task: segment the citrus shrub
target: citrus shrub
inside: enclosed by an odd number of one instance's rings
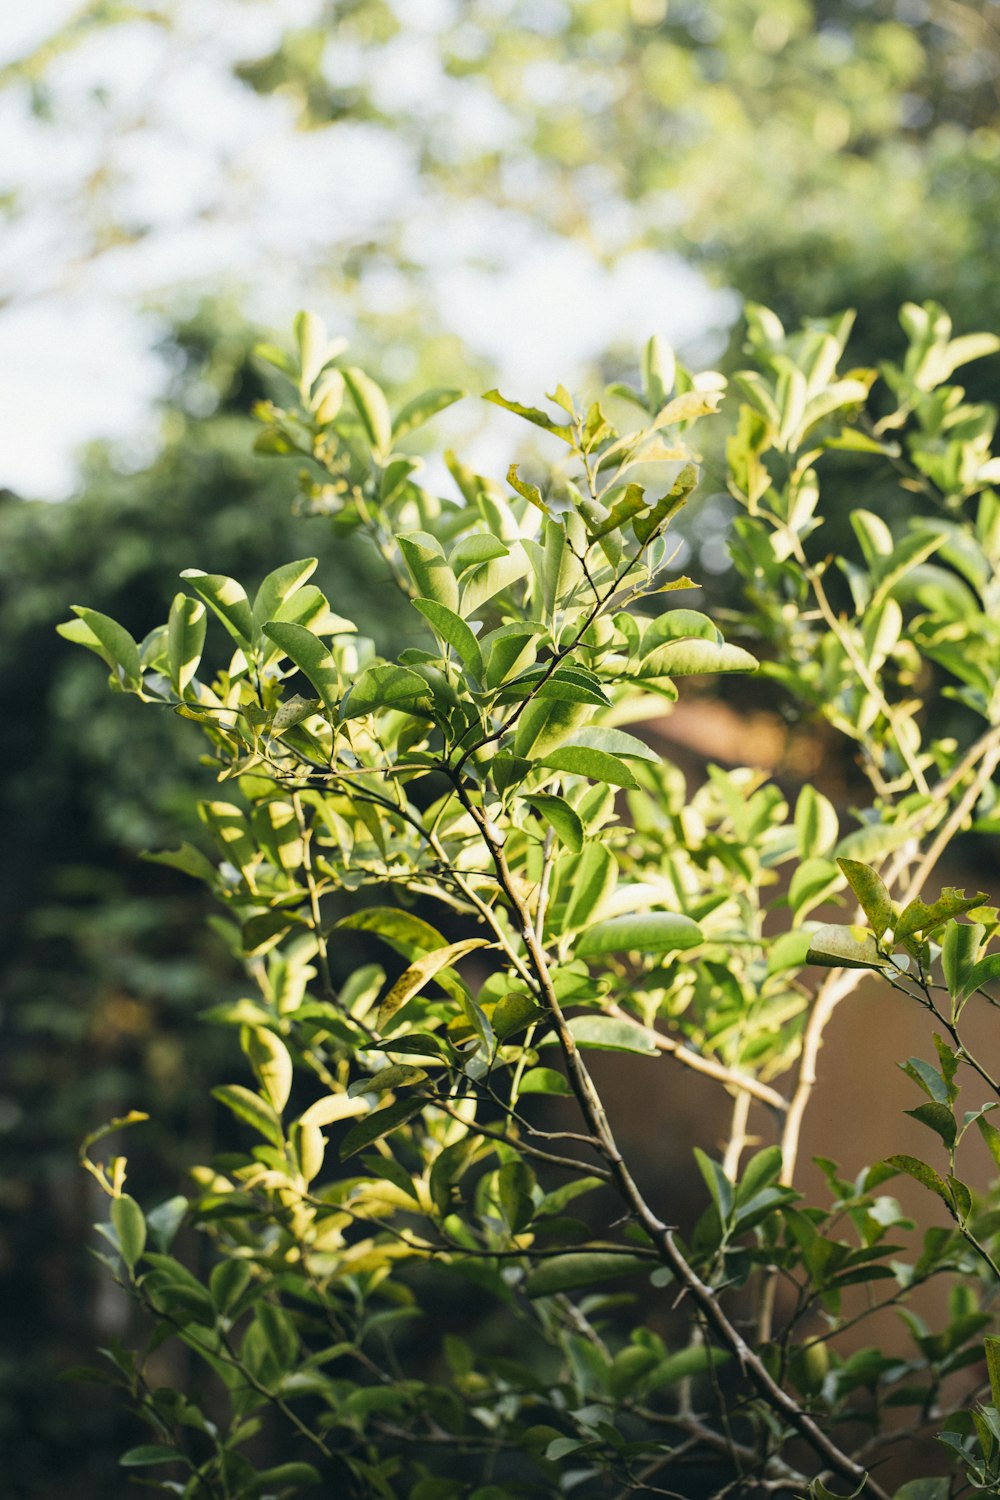
[[[816,321],[790,335],[767,309],[748,309],[748,367],[725,402],[721,376],[687,372],[653,339],[636,390],[618,383],[588,406],[557,386],[545,409],[487,395],[537,430],[546,455],[495,482],[446,453],[457,499],[424,486],[410,436],[461,394],[434,389],[393,413],[382,390],[308,314],[296,320],[296,356],[267,348],[283,393],[261,407],[260,450],[301,460],[301,506],[367,538],[412,609],[412,636],[392,660],[380,658],[313,582],[314,560],[280,562],[250,598],[239,581],[191,567],[164,623],[138,643],[115,621],[81,606],[61,632],[104,658],[113,688],[172,709],[203,735],[219,788],[200,805],[206,843],[152,856],[210,885],[222,907],[217,930],[246,965],[247,996],[203,1015],[239,1040],[244,1071],[212,1091],[239,1146],[193,1169],[190,1191],[144,1206],[126,1189],[126,1160],[94,1148],[141,1113],[115,1120],[87,1140],[81,1158],[109,1198],[101,1259],[142,1310],[146,1336],[110,1350],[111,1372],[150,1431],[121,1461],[152,1487],[199,1500],[322,1493],[432,1500],[550,1495],[862,1495],[884,1500],[883,1460],[916,1435],[941,1435],[939,1473],[905,1482],[898,1499],[1000,1491],[1000,1342],[992,1340],[1000,1209],[966,1182],[1000,1161],[999,1082],[966,1038],[968,1015],[995,1004],[997,911],[986,894],[937,888],[935,867],[960,831],[998,829],[994,773],[1000,759],[1000,459],[991,456],[995,414],[949,382],[960,365],[1000,349],[992,335],[955,337],[941,308],[907,306],[903,362],[841,372],[850,318]],[[870,973],[929,1013],[927,1056],[905,1060],[930,1159],[894,1153],[868,1166],[824,1160],[825,1201],[806,1203],[794,1179],[823,1033],[840,1002]],[[870,794],[848,816],[810,784],[793,801],[760,771],[712,769],[698,790],[633,730],[668,711],[685,677],[754,672],[788,712],[825,718],[863,771]],[[632,1054],[659,1092],[685,1067],[714,1082],[731,1124],[721,1156],[696,1151],[706,1193],[700,1218],[682,1223],[667,1186],[653,1197],[624,1153],[591,1067],[596,1053]],[[730,644],[676,576],[671,527],[729,410],[725,483],[740,509],[730,544],[746,601]],[[821,556],[821,475],[837,464],[898,485],[898,517],[855,509],[856,556]],[[910,1342],[904,1355],[856,1345],[858,1323],[897,1308]],[[926,1190],[927,1225],[915,1226],[884,1188],[907,1175]],[[932,1279],[948,1284],[947,1322],[932,1329],[909,1304]],[[179,1390],[161,1378],[163,1344],[179,1343],[196,1374]],[[217,666],[201,665],[210,623]]]

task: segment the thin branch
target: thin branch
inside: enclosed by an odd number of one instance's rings
[[[736,1091],[749,1095],[781,1114],[786,1114],[789,1103],[780,1092],[750,1075],[696,1052],[679,1041],[652,1028],[643,1026],[642,1030],[653,1046],[685,1066],[717,1081]],[[640,1024],[615,1002],[603,1007],[605,1013],[620,1019],[626,1019],[636,1026]]]

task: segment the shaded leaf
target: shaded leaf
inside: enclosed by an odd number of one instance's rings
[[[367,1116],[350,1130],[341,1144],[339,1153],[341,1160],[345,1160],[379,1139],[400,1127],[420,1112],[424,1104],[423,1100],[410,1097],[396,1102]]]
[[[573,1252],[553,1257],[538,1264],[529,1274],[525,1283],[525,1292],[532,1298],[553,1295],[641,1271],[649,1272],[656,1264],[650,1259],[624,1253],[620,1254],[604,1251]]]
[[[653,1056],[657,1054],[657,1049],[647,1029],[631,1021],[614,1017],[599,1015],[583,1015],[571,1018],[568,1022],[568,1029],[578,1046],[601,1050],[627,1052]],[[552,1042],[555,1038],[546,1038],[546,1043]]]

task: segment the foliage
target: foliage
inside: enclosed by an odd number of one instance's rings
[[[151,1431],[122,1461],[187,1496],[293,1494],[336,1481],[347,1494],[432,1497],[654,1491],[833,1493],[887,1494],[876,1469],[900,1439],[941,1429],[955,1478],[923,1479],[925,1495],[997,1487],[996,1343],[970,1409],[955,1404],[947,1378],[980,1364],[998,1273],[1000,1216],[959,1172],[958,1150],[1000,1163],[995,1099],[959,1114],[960,1089],[1000,1090],[966,1035],[970,1009],[993,1004],[998,916],[984,893],[924,894],[943,851],[970,821],[991,830],[999,749],[996,579],[1000,534],[992,413],[947,383],[960,364],[996,349],[992,336],[955,339],[940,308],[906,307],[906,357],[885,367],[877,416],[871,370],[837,371],[850,320],[817,321],[791,336],[766,309],[752,309],[739,419],[728,451],[731,491],[744,508],[733,542],[764,670],[855,744],[872,793],[847,830],[832,803],[807,785],[793,807],[757,772],[719,770],[690,798],[679,772],[625,728],[669,706],[681,676],[751,671],[757,663],[700,612],[657,596],[694,585],[669,574],[669,524],[696,484],[698,427],[719,405],[720,378],[691,375],[655,344],[646,353],[643,388],[582,407],[560,386],[545,410],[489,395],[547,434],[557,460],[530,477],[511,467],[506,488],[446,457],[461,499],[451,503],[418,484],[405,436],[458,394],[434,391],[395,414],[372,376],[344,362],[315,317],[297,320],[297,359],[273,353],[289,393],[260,407],[263,451],[301,455],[304,503],[371,540],[412,605],[410,645],[384,658],[311,582],[315,559],[279,564],[251,597],[235,579],[189,568],[166,621],[139,642],[111,618],[80,605],[61,633],[103,658],[113,688],[174,709],[204,733],[222,790],[199,806],[212,857],[192,843],[159,857],[210,885],[225,914],[216,925],[245,963],[250,993],[205,1015],[239,1037],[245,1072],[212,1092],[239,1129],[240,1147],[194,1169],[194,1192],[145,1209],[126,1188],[126,1158],[99,1161],[92,1148],[119,1120],[86,1141],[82,1161],[110,1198],[104,1262],[147,1313],[151,1336],[140,1350],[110,1349],[113,1371]],[[825,1159],[829,1201],[807,1205],[792,1180],[824,1026],[866,970],[929,1011],[934,1052],[903,1064],[924,1099],[910,1113],[937,1138],[932,1162],[897,1152],[849,1177]],[[707,1197],[698,1222],[675,1228],[670,1200],[653,1202],[622,1155],[591,1067],[601,1051],[705,1072],[733,1102],[730,1138],[720,1161],[698,1151]],[[927,506],[902,536],[862,509],[853,515],[863,560],[810,560],[822,471],[844,452],[894,464]],[[859,1319],[897,1308],[913,1343],[906,1356],[844,1346]],[[916,1228],[882,1186],[899,1175],[915,1178],[950,1221]],[[937,683],[987,725],[960,745],[934,737]],[[161,1347],[178,1340],[201,1363],[203,1379],[179,1390],[156,1379]],[[913,1296],[934,1278],[949,1284],[948,1323],[932,1331]],[[212,1249],[204,1275],[170,1249],[184,1222]],[[333,982],[343,943],[366,933],[372,959]],[[492,1312],[462,1337],[444,1310],[477,1298]],[[233,654],[211,676],[200,667],[210,619]],[[279,1462],[256,1463],[258,1433],[280,1428]],[[748,1156],[750,1108],[765,1118],[771,1142]],[[858,906],[839,926],[812,916],[823,902]],[[835,612],[827,584],[839,569],[853,606]],[[648,1321],[658,1300],[681,1310],[662,1330]],[[646,1308],[607,1285],[647,1291]]]
[[[0,796],[5,843],[0,916],[4,961],[0,985],[0,1046],[4,1059],[0,1104],[0,1295],[7,1310],[7,1355],[0,1360],[0,1443],[6,1489],[13,1495],[110,1495],[125,1425],[108,1400],[64,1386],[53,1401],[52,1382],[63,1365],[82,1361],[118,1327],[115,1304],[94,1295],[93,1278],[79,1252],[95,1210],[74,1166],[76,1144],[94,1120],[123,1111],[133,1094],[157,1098],[156,1123],[144,1133],[134,1172],[171,1181],[181,1165],[216,1148],[209,1090],[225,1064],[226,1036],[207,1031],[192,1045],[193,1017],[207,1000],[239,996],[241,968],[204,924],[211,897],[181,873],[141,861],[141,851],[200,830],[196,807],[205,779],[188,726],[168,713],[134,716],[131,701],[110,695],[81,653],[69,653],[53,631],[68,598],[83,598],[133,628],[157,611],[198,538],[221,569],[254,580],[266,571],[265,557],[316,549],[328,581],[354,615],[389,638],[403,610],[382,597],[377,614],[366,601],[378,595],[381,565],[357,546],[330,536],[324,521],[293,518],[288,509],[295,474],[253,457],[251,404],[264,393],[252,355],[253,331],[233,329],[231,313],[214,306],[177,323],[162,351],[173,373],[161,450],[144,468],[123,473],[107,452],[89,454],[81,495],[58,506],[0,498],[0,681],[6,706],[0,733],[5,774]]]

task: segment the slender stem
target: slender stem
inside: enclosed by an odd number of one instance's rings
[[[820,574],[808,561],[798,535],[789,527],[785,531],[789,539],[792,552],[809,582],[825,622],[847,655],[867,692],[877,700],[892,731],[898,751],[908,770],[915,786],[925,795],[929,789],[923,771],[916,761],[901,732],[895,711],[864,659],[858,651],[849,631],[835,613],[824,588]]]
[[[309,895],[311,922],[317,946],[317,955],[322,986],[327,997],[334,994],[326,939],[323,931],[318,888],[313,868],[311,852],[312,830],[307,824],[299,792],[293,792],[291,800],[299,829],[303,847],[302,866]]]
[[[921,859],[901,899],[901,904],[906,905],[918,896],[925,882],[950,842],[973,811],[985,787],[989,782],[1000,761],[1000,746],[993,743],[986,752],[975,776],[962,796],[938,830],[932,843]]]
[[[660,1051],[669,1055],[682,1064],[731,1088],[754,1098],[782,1115],[788,1110],[788,1103],[780,1092],[750,1075],[696,1052],[674,1038],[649,1027],[642,1027],[644,1032],[650,1042]],[[604,1007],[605,1013],[636,1024],[635,1019],[614,1002]]]
[[[835,969],[831,971],[819,989],[804,1032],[796,1088],[789,1103],[781,1143],[783,1163],[782,1180],[787,1185],[792,1183],[797,1162],[800,1135],[805,1112],[817,1080],[818,1057],[826,1027],[839,1003],[856,989],[866,970]]]
[[[741,1090],[736,1095],[733,1105],[730,1132],[722,1164],[724,1171],[731,1181],[736,1181],[741,1156],[748,1143],[746,1128],[748,1121],[751,1098],[749,1091]]]

